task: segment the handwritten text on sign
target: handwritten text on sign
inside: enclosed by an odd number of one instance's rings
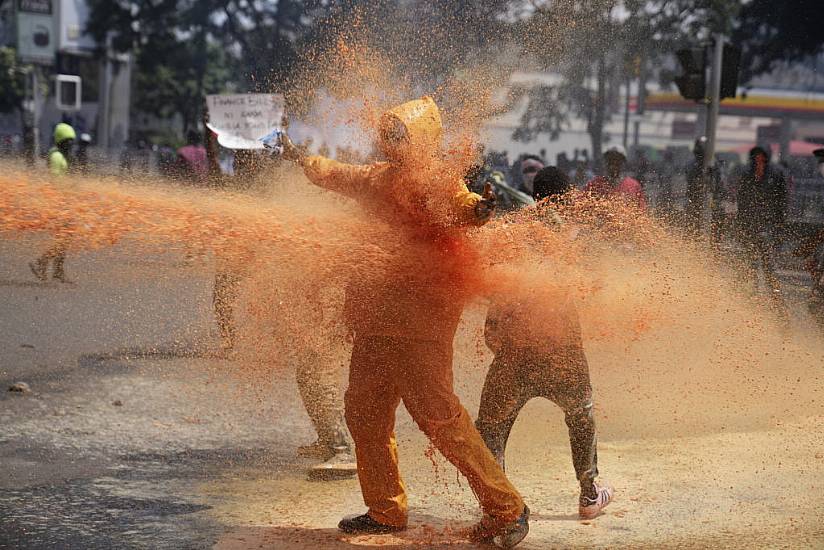
[[[208,128],[217,134],[219,144],[230,149],[262,149],[263,146],[259,139],[281,125],[284,108],[284,96],[272,94],[236,94],[234,95],[207,95],[207,103],[209,114]]]

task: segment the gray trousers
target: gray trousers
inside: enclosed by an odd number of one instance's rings
[[[540,397],[548,399],[560,407],[564,412],[568,430],[574,470],[583,491],[589,491],[597,474],[597,443],[592,407],[592,392],[586,358],[581,344],[573,344],[550,352],[518,349],[505,349],[496,355],[488,371],[483,388],[476,426],[484,440],[501,466],[505,466],[505,448],[512,427],[521,409],[531,398]]]
[[[346,452],[350,450],[350,444],[343,413],[343,398],[339,380],[339,373],[342,366],[337,364],[323,353],[313,353],[307,350],[296,363],[296,379],[300,395],[307,413],[318,436],[318,442],[336,452]]]
[[[61,279],[64,277],[64,265],[66,252],[69,242],[69,238],[64,236],[58,237],[52,242],[47,250],[37,259],[35,263],[38,268],[45,276],[50,262],[52,265],[52,274],[54,278]]]
[[[350,450],[350,443],[343,416],[343,400],[339,377],[341,366],[336,361],[332,344],[323,347],[322,342],[315,342],[315,348],[309,346],[295,351],[296,371],[296,379],[301,399],[318,437],[318,441],[333,452],[344,452]],[[231,270],[224,268],[216,273],[213,291],[213,300],[214,310],[223,343],[228,349],[235,346],[237,338],[237,329],[235,315],[235,306],[239,296],[241,283],[244,277],[238,270]]]

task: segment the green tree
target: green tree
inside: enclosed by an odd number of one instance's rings
[[[822,4],[820,0],[795,0],[791,2],[777,2],[770,0],[753,0],[742,7],[733,35],[736,42],[742,46],[742,76],[745,80],[769,71],[778,63],[785,61],[796,61],[808,56],[824,53],[824,25],[822,25]]]
[[[158,0],[150,2],[127,0],[90,0],[90,18],[86,31],[102,44],[109,43],[115,51],[132,51],[136,58],[136,104],[139,109],[169,117],[175,111],[182,115],[186,128],[200,119],[203,95],[231,88],[252,91],[269,90],[279,85],[294,66],[296,55],[295,42],[310,24],[313,12],[323,3],[311,1],[281,0],[277,2],[262,2],[242,0]]]
[[[203,67],[198,64],[203,58],[202,52],[190,45],[182,44],[169,51],[162,64],[148,64],[136,72],[134,83],[135,95],[134,106],[141,111],[154,114],[162,118],[172,118],[177,114],[182,117],[184,134],[188,129],[196,127],[201,117],[204,94],[218,93],[224,91],[230,79],[230,72],[222,48],[215,44],[207,44],[206,49],[211,61]]]
[[[527,95],[529,103],[521,119],[521,126],[515,132],[513,138],[530,142],[543,132],[555,139],[564,124],[568,123],[570,114],[583,119],[592,144],[593,158],[600,159],[604,127],[611,115],[608,94],[617,84],[617,67],[621,65],[622,41],[621,25],[615,14],[616,2],[583,1],[549,2],[541,4],[524,20],[518,23],[518,34],[524,37],[524,54],[535,61],[539,69],[559,74],[562,78],[558,84],[544,85],[521,91]]]
[[[392,75],[405,82],[397,88],[432,93],[459,67],[483,67],[494,52],[493,44],[501,42],[498,30],[504,26],[497,16],[509,5],[509,0],[478,2],[467,0],[287,0],[270,1],[253,0],[90,0],[91,16],[87,31],[101,43],[108,41],[116,51],[133,51],[136,56],[137,105],[149,107],[157,96],[164,95],[168,104],[191,106],[192,94],[209,89],[221,77],[241,91],[290,91],[296,108],[307,103],[314,89],[329,83],[318,73],[318,64],[342,37],[365,44],[391,62]],[[220,47],[225,67],[211,68],[222,60],[213,57],[213,45]]]
[[[573,114],[586,122],[594,159],[600,160],[604,137],[604,127],[621,108],[618,104],[619,86],[629,78],[636,78],[643,68],[658,64],[680,46],[708,38],[711,32],[729,30],[738,3],[731,0],[583,0],[551,0],[544,2],[530,2],[531,8],[514,23],[516,33],[523,37],[523,53],[541,69],[558,74],[560,83],[517,90],[528,98],[528,105],[513,138],[530,142],[542,133],[555,139]]]
[[[311,52],[306,58],[310,64],[316,53],[331,50],[341,37],[348,43],[366,46],[370,54],[375,54],[374,69],[382,71],[400,92],[438,94],[440,104],[449,103],[446,85],[458,75],[468,75],[470,69],[492,68],[500,45],[504,44],[506,25],[498,17],[508,6],[510,0],[488,0],[481,2],[466,0],[441,0],[437,2],[426,0],[334,0],[328,3],[299,45],[301,50]]]

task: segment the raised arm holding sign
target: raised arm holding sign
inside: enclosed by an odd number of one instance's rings
[[[207,95],[207,103],[209,114],[209,122],[206,126],[217,135],[219,145],[231,149],[263,149],[264,145],[259,139],[274,129],[281,128],[284,111],[284,97],[277,94],[232,94],[230,95]]]

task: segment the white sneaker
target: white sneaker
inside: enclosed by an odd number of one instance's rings
[[[612,500],[614,493],[613,487],[606,483],[602,486],[597,483],[592,482],[596,492],[596,496],[594,499],[583,496],[579,498],[579,517],[586,520],[593,519],[598,516],[601,512]]]

